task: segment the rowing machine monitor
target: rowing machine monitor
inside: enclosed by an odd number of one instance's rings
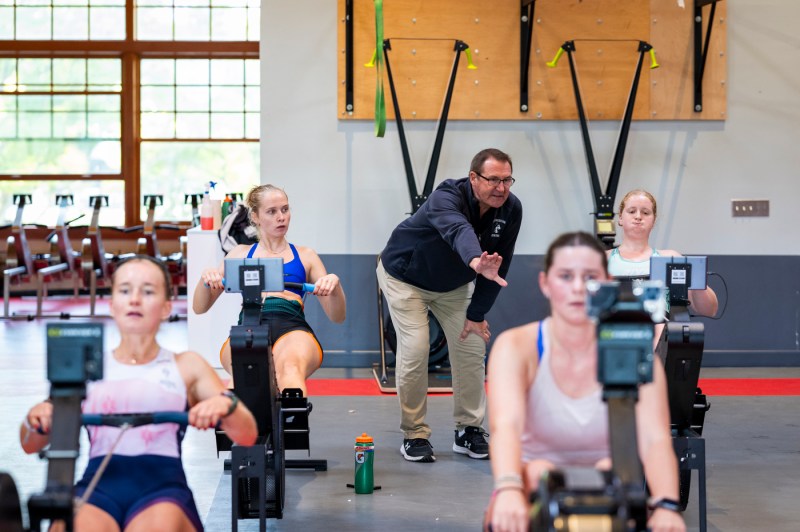
[[[40,530],[42,520],[65,520],[68,530],[72,530],[75,463],[79,453],[79,438],[81,423],[81,404],[86,395],[86,381],[102,379],[103,373],[103,325],[99,323],[73,324],[52,323],[47,325],[47,374],[51,383],[50,398],[53,405],[53,421],[50,438],[50,446],[42,455],[48,459],[47,487],[43,493],[32,495],[28,502],[31,530]]]

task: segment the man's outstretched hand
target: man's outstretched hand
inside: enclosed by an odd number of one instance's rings
[[[470,261],[469,266],[480,275],[495,282],[504,288],[508,284],[503,278],[499,276],[499,269],[502,263],[502,257],[495,253],[490,255],[485,250],[480,257],[474,258]]]

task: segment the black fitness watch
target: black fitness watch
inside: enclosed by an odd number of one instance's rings
[[[658,498],[660,499],[652,500],[648,501],[648,507],[653,510],[660,508],[672,511],[677,513],[681,513],[681,506],[679,502],[675,500],[668,498]]]
[[[239,399],[232,390],[227,390],[222,392],[221,391],[221,395],[227,397],[231,399],[231,404],[228,410],[224,416],[223,414],[223,418],[230,416],[236,409],[239,403]]]

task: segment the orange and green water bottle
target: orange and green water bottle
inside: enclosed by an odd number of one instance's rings
[[[221,219],[223,222],[228,215],[232,213],[234,206],[234,202],[230,194],[227,192],[221,204]]]
[[[365,433],[355,439],[355,473],[354,486],[356,494],[372,494],[375,488],[373,470],[374,456],[374,443],[373,438]]]

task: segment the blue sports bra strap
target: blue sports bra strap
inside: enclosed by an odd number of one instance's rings
[[[253,244],[248,253],[247,258],[252,258],[258,246],[258,243],[254,243],[256,244]]]
[[[299,255],[296,248],[293,244],[289,243],[289,246],[293,254],[293,259],[296,260],[300,260],[299,257]]]
[[[538,361],[541,361],[543,354],[544,349],[543,336],[543,326],[544,320],[539,322],[537,339],[537,343]]]

